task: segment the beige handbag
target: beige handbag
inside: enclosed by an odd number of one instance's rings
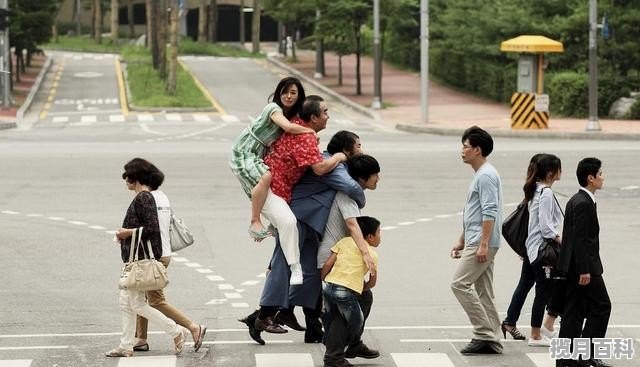
[[[123,267],[119,282],[119,289],[143,291],[158,290],[165,288],[169,281],[167,275],[166,269],[163,264],[158,261],[154,258],[153,252],[149,241],[147,241],[147,247],[150,259],[139,259],[137,250],[142,241],[142,227],[134,230],[131,241],[129,261]]]

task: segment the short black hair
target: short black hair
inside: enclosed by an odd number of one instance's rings
[[[327,146],[327,151],[331,154],[333,154],[346,151],[351,152],[353,151],[353,148],[360,136],[350,131],[342,130],[334,134],[331,139]]]
[[[310,121],[312,116],[316,116],[316,117],[320,116],[322,112],[321,109],[320,102],[324,101],[324,99],[317,95],[310,95],[306,97],[306,98],[303,104],[299,115],[302,120],[306,122]]]
[[[463,145],[467,139],[472,147],[481,147],[482,157],[488,157],[493,150],[493,140],[491,136],[488,132],[477,126],[473,126],[464,131],[461,141],[462,141]]]
[[[375,235],[377,231],[380,226],[380,221],[375,218],[368,216],[360,216],[355,218],[356,219],[361,230],[363,237],[365,238],[370,235]]]
[[[369,155],[363,154],[359,154],[352,156],[347,159],[347,165],[350,176],[356,180],[361,179],[366,180],[370,178],[371,176],[380,172],[380,166],[377,160],[373,157]]]
[[[135,158],[124,164],[124,171],[121,177],[132,183],[138,182],[143,185],[147,185],[153,190],[157,190],[162,185],[165,175],[157,167],[150,162],[142,158]]]
[[[576,174],[578,181],[581,187],[586,187],[588,184],[588,176],[590,175],[596,177],[603,163],[597,158],[591,157],[582,159],[578,164]]]

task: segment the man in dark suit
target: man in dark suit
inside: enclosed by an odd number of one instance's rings
[[[602,189],[604,178],[601,167],[601,161],[596,158],[585,158],[579,162],[576,173],[581,189],[567,202],[563,231],[563,237],[559,262],[558,270],[566,275],[565,311],[563,315],[559,334],[559,338],[571,338],[573,346],[573,338],[604,338],[607,330],[611,309],[611,302],[602,276],[603,268],[599,252],[599,226],[595,196],[596,191]],[[557,360],[556,367],[572,366],[590,366],[603,367],[611,365],[603,361],[591,358],[587,360]]]

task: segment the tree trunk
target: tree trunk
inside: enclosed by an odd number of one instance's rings
[[[145,6],[146,20],[146,46],[151,50],[153,47],[153,31],[152,27],[153,21],[153,0],[146,0]]]
[[[208,0],[200,0],[199,12],[198,23],[198,36],[197,41],[200,43],[206,43],[207,39],[207,10]]]
[[[151,30],[150,35],[152,60],[153,68],[158,71],[160,67],[160,55],[158,33],[158,5],[157,0],[152,0],[151,9]]]
[[[167,9],[169,0],[156,0],[158,3],[156,21],[158,45],[158,58],[159,66],[158,68],[159,74],[162,79],[166,79],[167,75],[167,48],[168,26],[169,28]]]
[[[277,25],[277,35],[278,49],[279,53],[285,56],[286,56],[286,46],[284,42],[285,37],[283,36],[284,32],[283,30],[284,26],[282,22],[278,22]]]
[[[297,62],[296,47],[296,45],[295,36],[297,32],[297,28],[295,28],[293,33],[291,37],[291,61],[295,63]]]
[[[260,0],[253,0],[253,5],[252,28],[252,53],[256,54],[260,52],[260,40],[261,8],[261,4]]]
[[[245,25],[244,8],[244,4],[245,4],[244,0],[240,0],[239,11],[239,37],[240,45],[244,47],[244,43],[246,39],[245,34]]]
[[[52,35],[53,41],[54,43],[58,43],[59,41],[58,26],[56,21],[55,20],[52,26]]]
[[[101,44],[102,40],[102,11],[101,0],[94,0],[95,14],[95,33],[96,37],[95,38],[98,44]]]
[[[338,85],[341,86],[343,85],[343,81],[342,64],[342,55],[338,55],[338,69],[339,67],[338,74]]]
[[[134,18],[133,1],[135,0],[128,0],[127,7],[127,13],[129,32],[129,38],[132,39],[135,37],[135,23]]]
[[[118,41],[119,16],[119,1],[117,0],[111,0],[111,41],[113,45],[117,45]]]
[[[76,24],[76,36],[80,36],[82,31],[81,26],[80,18],[81,16],[82,7],[80,3],[80,0],[74,0],[74,20]]]
[[[172,10],[170,14],[170,37],[169,60],[169,68],[168,77],[166,85],[166,90],[168,94],[175,95],[177,87],[178,47],[178,0],[170,0]]]
[[[209,5],[209,18],[208,33],[209,33],[208,37],[210,42],[217,42],[217,35],[218,15],[217,0],[210,0]]]
[[[359,29],[361,27],[357,27],[356,34],[356,90],[356,95],[362,95],[361,82],[361,75],[360,71],[361,67],[361,35]]]
[[[92,1],[90,2],[91,6],[91,38],[95,40],[96,38],[96,16],[95,1]]]
[[[16,83],[22,82],[21,81],[20,77],[21,73],[21,69],[22,71],[21,65],[23,61],[22,56],[22,50],[18,48],[15,49],[16,62],[15,75]]]

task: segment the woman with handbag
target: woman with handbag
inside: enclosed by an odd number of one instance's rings
[[[137,158],[125,164],[125,171],[122,176],[128,189],[134,191],[136,195],[127,210],[122,227],[115,233],[121,248],[121,256],[124,263],[129,263],[135,252],[138,259],[158,259],[162,257],[163,251],[156,204],[150,188],[157,187],[162,183],[164,176],[158,169],[146,160]],[[183,351],[189,331],[151,306],[147,303],[145,291],[129,288],[120,290],[119,304],[122,312],[123,324],[123,331],[119,346],[107,352],[106,357],[133,357],[134,340],[136,329],[136,316],[140,315],[158,325],[164,331],[173,337],[175,348],[175,354],[179,354]]]
[[[514,339],[525,341],[526,337],[515,327],[529,290],[536,284],[536,295],[533,306],[531,323],[532,329],[529,345],[534,346],[548,346],[549,340],[553,335],[553,325],[558,314],[550,309],[542,327],[542,319],[544,312],[544,307],[548,304],[551,294],[552,282],[550,278],[550,268],[543,268],[538,257],[542,244],[548,241],[560,242],[558,231],[562,220],[560,207],[550,188],[561,176],[561,161],[555,155],[540,153],[532,157],[528,168],[526,182],[523,188],[529,212],[528,234],[525,246],[527,250],[527,256],[522,259],[523,263],[520,278],[508,309],[507,316],[502,325],[503,334],[509,333]]]

